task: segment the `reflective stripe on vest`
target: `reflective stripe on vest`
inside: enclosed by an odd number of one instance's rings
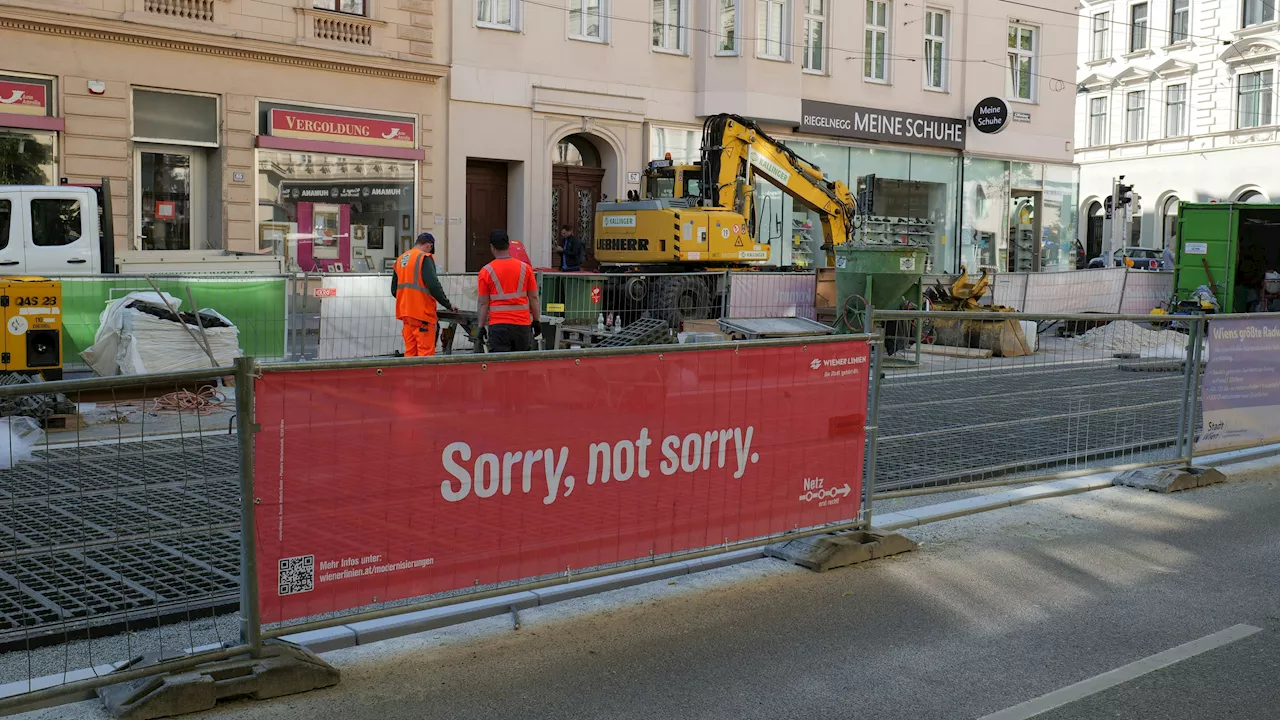
[[[506,293],[492,265],[486,265],[484,269],[488,271],[489,276],[494,285],[497,292],[490,296],[492,306],[494,301],[501,301],[501,305],[495,308],[499,310],[527,310],[529,306],[527,295],[525,291],[526,283],[526,274],[528,267],[525,263],[517,261],[520,268],[520,272],[516,293]]]
[[[405,254],[415,255],[411,276],[414,281],[407,283],[403,283],[399,281],[399,277],[397,277],[397,292],[401,289],[408,289],[415,290],[429,294],[429,290],[418,282],[422,276],[422,267],[428,254],[424,252],[412,250]]]

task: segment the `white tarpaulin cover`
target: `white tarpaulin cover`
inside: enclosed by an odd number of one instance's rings
[[[129,306],[136,300],[165,308],[166,298],[170,306],[181,311],[181,301],[166,293],[134,292],[108,304],[101,316],[94,344],[81,354],[86,363],[100,376],[139,374],[211,367],[211,362],[203,347],[191,337],[201,338],[201,331],[196,325],[188,325],[190,334],[179,323],[142,312]],[[201,313],[212,315],[227,323],[228,327],[203,329],[218,366],[228,366],[242,354],[238,342],[238,330],[229,320],[211,309],[202,309]]]

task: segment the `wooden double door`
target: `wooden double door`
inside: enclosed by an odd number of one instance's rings
[[[563,225],[569,225],[577,236],[586,244],[586,256],[582,268],[595,270],[599,267],[594,254],[594,217],[596,204],[601,201],[601,191],[604,169],[565,165],[554,165],[552,175],[551,219],[553,223],[552,234],[553,242],[559,243],[560,229]],[[558,269],[561,265],[561,253],[553,249],[552,266]]]

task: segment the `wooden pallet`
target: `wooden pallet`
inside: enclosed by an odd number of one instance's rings
[[[82,429],[86,426],[83,416],[79,414],[72,415],[53,415],[43,419],[41,423],[44,429],[49,432],[72,431]]]

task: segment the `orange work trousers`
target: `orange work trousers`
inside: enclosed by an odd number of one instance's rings
[[[437,323],[411,318],[403,318],[402,323],[402,332],[405,346],[404,357],[419,357],[434,356],[435,352],[437,329]]]

